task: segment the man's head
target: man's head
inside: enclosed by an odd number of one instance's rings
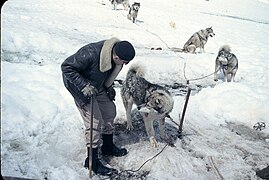
[[[113,60],[114,60],[116,64],[127,64],[134,58],[135,54],[135,50],[131,43],[127,41],[120,41],[115,44],[113,48]]]

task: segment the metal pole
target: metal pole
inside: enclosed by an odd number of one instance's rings
[[[91,115],[90,130],[90,145],[89,160],[89,177],[92,178],[92,157],[93,159],[92,154],[92,148],[93,136],[92,138],[93,134],[93,108],[94,104],[93,106],[94,102],[93,103],[94,99],[94,94],[91,98]]]
[[[185,115],[185,114],[187,107],[188,101],[190,96],[191,90],[189,87],[188,85],[188,88],[188,89],[186,98],[182,114],[180,121],[179,132],[180,136],[182,132],[183,123]],[[189,86],[189,81],[188,79],[187,83]]]

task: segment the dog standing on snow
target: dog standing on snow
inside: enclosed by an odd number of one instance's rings
[[[110,0],[112,5],[113,5],[115,11],[117,9],[117,5],[122,4],[124,8],[124,10],[128,10],[129,6],[130,8],[129,0]]]
[[[156,84],[153,84],[144,79],[144,72],[143,67],[137,64],[133,64],[128,71],[126,78],[124,82],[121,90],[121,94],[124,106],[126,111],[127,121],[127,130],[133,129],[131,118],[131,112],[133,104],[137,104],[136,105],[139,111],[143,118],[147,134],[150,140],[150,142],[153,147],[157,147],[157,142],[155,138],[155,134],[153,126],[154,119],[155,120],[159,121],[160,137],[166,141],[168,136],[165,133],[165,119],[172,110],[174,103],[173,99],[170,93],[163,87]]]
[[[224,75],[224,81],[234,81],[234,78],[238,69],[238,60],[236,56],[232,53],[230,47],[227,45],[225,45],[220,48],[216,59],[215,64],[214,80],[217,81],[218,81],[217,71],[222,71]],[[230,79],[229,77],[230,74]]]
[[[131,19],[133,23],[135,23],[137,19],[139,8],[140,10],[140,3],[136,2],[134,2],[131,7],[130,6],[129,12],[127,16],[127,17],[130,21]]]

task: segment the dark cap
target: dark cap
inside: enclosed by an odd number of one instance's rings
[[[119,58],[126,61],[130,61],[134,58],[135,54],[135,50],[131,43],[127,41],[121,41],[117,43],[116,43],[114,47],[114,51]]]

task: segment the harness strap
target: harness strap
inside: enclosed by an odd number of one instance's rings
[[[202,40],[207,41],[207,37],[206,39],[204,38],[197,32],[199,39]]]

